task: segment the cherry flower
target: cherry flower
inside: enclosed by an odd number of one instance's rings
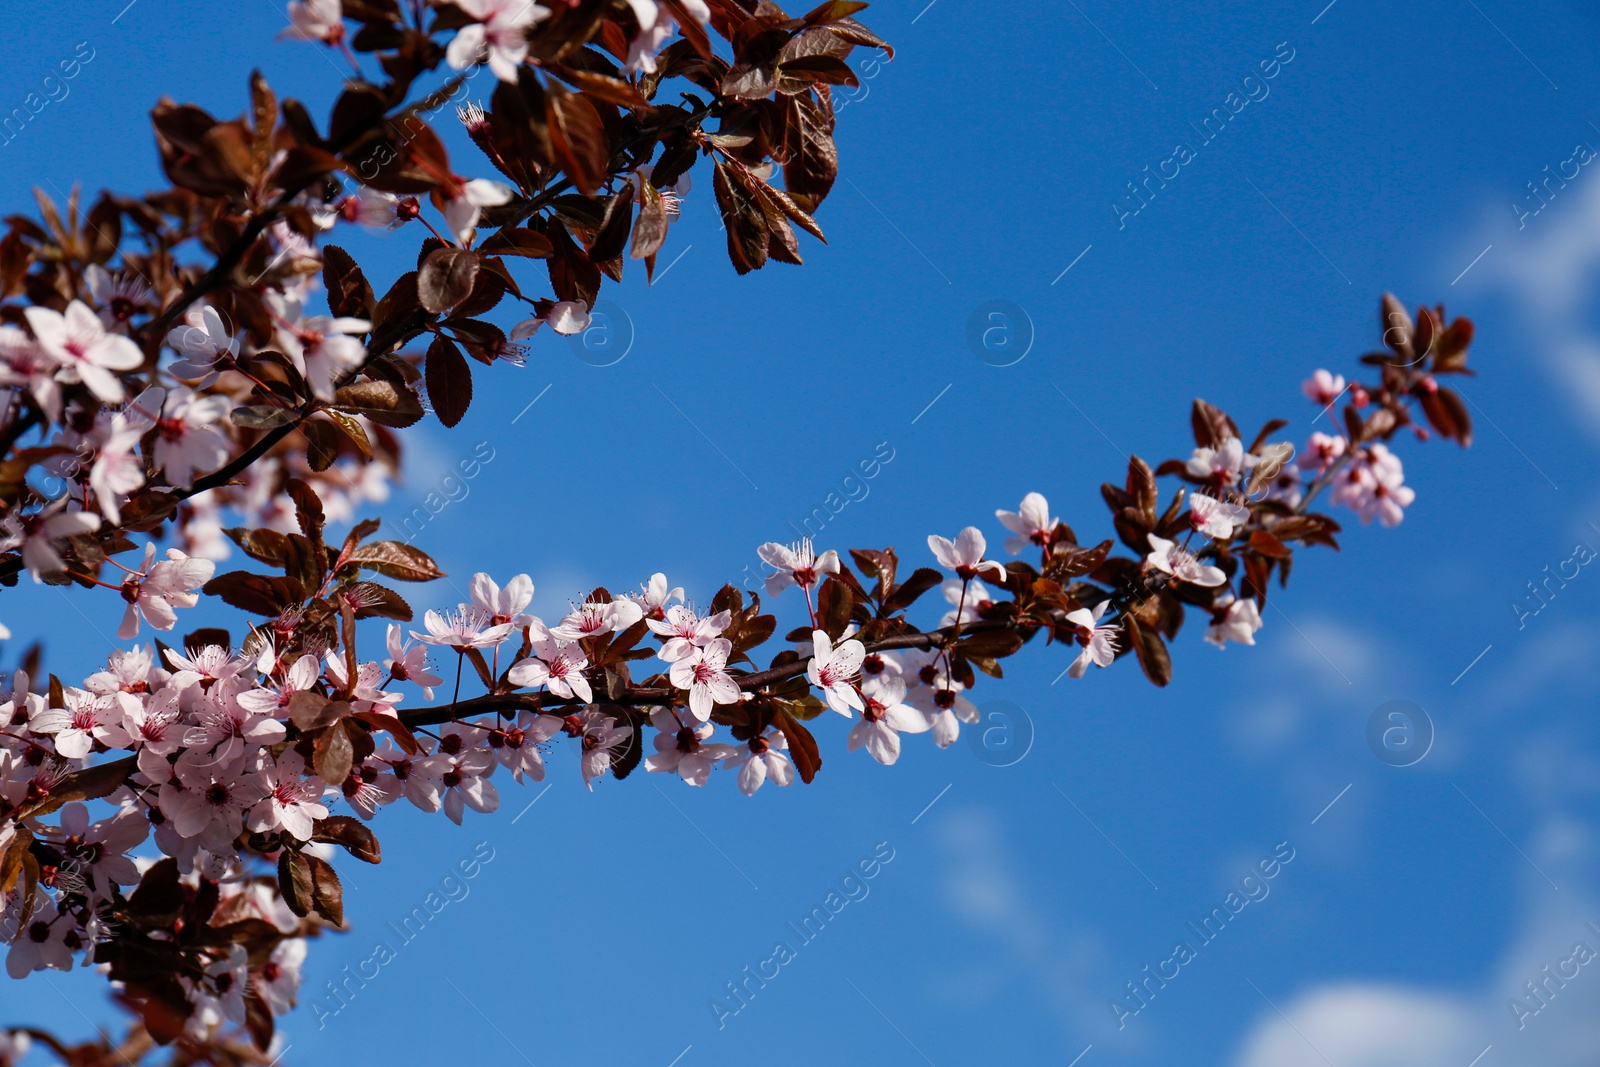
[[[153,459],[156,466],[164,471],[169,484],[179,488],[190,488],[198,472],[215,470],[226,462],[230,453],[230,440],[216,425],[229,411],[229,399],[218,395],[200,396],[185,388],[174,388],[168,396],[161,417],[156,424],[158,432],[153,449]]]
[[[427,659],[427,648],[420,644],[414,645],[404,639],[400,625],[391,623],[387,629],[387,648],[389,655],[382,663],[395,680],[412,682],[422,688],[425,698],[430,701],[434,698],[433,686],[442,684],[443,678],[431,672],[431,665]]]
[[[424,812],[438,812],[442,805],[442,775],[444,767],[425,756],[414,757],[387,743],[375,752],[374,758],[388,767],[387,772],[380,774],[374,783],[376,790],[392,799],[402,796]],[[362,807],[357,803],[357,811],[363,811]]]
[[[286,711],[295,693],[311,689],[321,675],[320,662],[314,654],[303,654],[287,667],[280,682],[268,682],[267,686],[252,688],[240,693],[236,698],[241,706],[254,713],[264,715],[275,715]]]
[[[966,582],[953,578],[945,581],[941,588],[942,595],[952,607],[941,619],[940,627],[953,626],[959,620],[962,626],[982,618],[982,612],[993,604],[994,598],[987,586],[976,578]]]
[[[390,230],[400,227],[420,215],[420,206],[415,197],[403,197],[363,185],[353,194],[339,201],[337,208],[338,217],[350,222],[358,223],[371,229]]]
[[[428,632],[424,634],[413,630],[411,636],[427,644],[447,646],[462,654],[473,648],[493,648],[503,642],[513,629],[511,622],[493,624],[492,617],[476,606],[462,604],[455,610],[442,613],[430,610],[425,613],[424,624]]]
[[[145,390],[127,409],[114,415],[90,469],[89,483],[102,513],[109,522],[121,522],[120,505],[125,498],[145,484],[145,463],[138,449],[140,438],[156,423],[155,414],[159,412],[165,393],[160,387]]]
[[[568,699],[577,698],[588,704],[593,701],[593,692],[583,672],[588,666],[588,661],[580,646],[559,641],[541,628],[536,627],[531,630],[534,655],[514,663],[507,674],[513,685],[536,688],[542,685],[547,687],[552,694]]]
[[[831,549],[817,556],[810,538],[803,538],[798,542],[786,545],[770,541],[758,547],[757,554],[762,561],[776,570],[766,578],[765,584],[768,595],[773,597],[793,584],[808,592],[822,580],[823,575],[840,573],[840,562],[837,552]]]
[[[813,630],[813,654],[807,665],[807,677],[813,685],[823,690],[827,702],[832,709],[848,718],[852,716],[852,709],[859,711],[865,706],[863,700],[855,685],[865,654],[864,645],[857,639],[842,640],[836,649],[824,630]]]
[[[7,956],[6,969],[11,978],[21,980],[36,970],[53,969],[68,972],[72,971],[74,953],[83,947],[81,938],[77,933],[72,922],[57,912],[55,903],[47,899],[35,911],[27,924],[12,943]]]
[[[646,620],[647,626],[665,641],[657,656],[670,664],[691,656],[697,649],[708,647],[731,623],[731,613],[725,610],[703,618],[686,606],[679,604],[668,609],[662,622],[652,617]]]
[[[466,807],[482,814],[497,811],[500,800],[497,790],[488,780],[496,765],[496,759],[488,746],[484,730],[465,724],[451,724],[442,731],[438,751],[428,759],[441,784],[443,810],[448,818],[460,826]]]
[[[0,1067],[15,1067],[28,1053],[31,1047],[31,1036],[24,1030],[0,1030]]]
[[[718,762],[737,755],[736,750],[731,745],[709,742],[716,729],[711,723],[703,721],[694,725],[681,723],[669,708],[657,708],[651,714],[651,722],[658,732],[654,739],[655,753],[643,761],[648,772],[677,772],[683,781],[693,786],[703,786],[709,778],[711,771]]]
[[[188,991],[194,1010],[185,1023],[185,1033],[194,1040],[202,1039],[213,1028],[225,1022],[242,1023],[246,1020],[245,995],[249,987],[248,952],[242,945],[233,945],[224,956],[204,967],[204,978],[199,980],[183,977],[179,979]]]
[[[905,701],[924,713],[931,725],[933,740],[938,748],[947,748],[959,739],[961,724],[975,725],[982,719],[976,706],[962,694],[965,686],[951,677],[940,653],[933,650],[911,650],[897,656],[886,653],[881,655],[886,668],[879,673],[879,677],[900,677],[913,680]]]
[[[1229,640],[1246,645],[1255,645],[1254,633],[1262,628],[1263,623],[1254,598],[1236,599],[1229,594],[1218,599],[1213,606],[1212,621],[1205,633],[1205,640],[1223,649]]]
[[[488,743],[491,751],[500,764],[509,770],[514,780],[520,783],[525,780],[542,781],[545,775],[543,760],[538,746],[553,737],[562,729],[563,720],[555,716],[522,711],[511,726],[497,728],[488,735]]]
[[[131,807],[120,808],[107,819],[91,823],[89,808],[84,803],[73,802],[62,806],[59,820],[60,848],[64,856],[80,876],[92,876],[86,882],[98,897],[110,898],[112,884],[130,886],[139,884],[140,873],[128,854],[148,837],[149,823],[141,811]]]
[[[181,758],[177,766],[178,777],[160,787],[158,804],[178,835],[217,850],[225,850],[243,829],[244,812],[260,801],[262,789],[252,776],[247,776],[219,761],[208,765],[188,763]]]
[[[732,650],[732,643],[723,637],[710,640],[704,647],[696,647],[685,656],[673,662],[668,676],[675,687],[689,690],[689,710],[694,717],[703,723],[709,719],[714,705],[737,703],[741,698],[738,683],[724,670]]]
[[[587,711],[583,715],[569,717],[564,726],[568,733],[581,738],[582,750],[580,760],[582,776],[589,790],[593,791],[593,780],[604,775],[609,768],[615,749],[634,734],[631,726],[618,727],[614,718],[595,711]]]
[[[1076,639],[1082,647],[1080,654],[1068,669],[1068,676],[1075,679],[1083,677],[1091,663],[1103,668],[1111,666],[1115,658],[1117,625],[1100,625],[1100,620],[1110,605],[1110,600],[1101,602],[1092,609],[1080,608],[1068,613],[1065,620],[1076,628]]]
[[[676,11],[666,3],[655,0],[628,0],[639,24],[639,33],[630,41],[626,70],[631,71],[655,72],[657,68],[656,55],[676,30]],[[710,21],[710,12],[703,0],[680,0],[680,9],[703,25]]]
[[[345,35],[341,0],[290,0],[287,13],[292,25],[283,31],[279,36],[306,41],[318,41],[331,46],[341,44]]]
[[[1403,521],[1405,508],[1415,501],[1415,491],[1403,484],[1404,475],[1401,460],[1379,441],[1360,450],[1347,468],[1336,478],[1330,498],[1355,510],[1366,525],[1376,518],[1383,526],[1392,527]]]
[[[376,661],[363,661],[358,664],[354,686],[350,684],[346,658],[331,649],[323,658],[324,676],[335,691],[349,693],[352,699],[352,709],[358,712],[375,712],[393,714],[393,706],[403,700],[403,694],[386,692],[383,688],[387,681],[383,670]]]
[[[349,317],[314,316],[301,319],[286,331],[280,329],[279,336],[287,354],[302,366],[306,378],[319,401],[333,400],[336,379],[361,366],[367,355],[365,345],[355,336],[370,332],[372,328],[370,321]]]
[[[794,766],[786,754],[788,747],[786,738],[775,728],[770,728],[767,732],[736,748],[734,754],[724,758],[723,765],[725,769],[738,769],[737,783],[740,793],[752,797],[765,781],[770,780],[780,787],[788,787],[794,781]]]
[[[154,665],[153,650],[148,646],[136,646],[131,649],[114,651],[109,655],[106,669],[91,675],[85,680],[85,688],[102,695],[120,692],[143,694],[158,690],[166,680],[167,674]]]
[[[129,337],[107,331],[95,313],[79,300],[72,300],[64,314],[38,305],[24,309],[25,317],[42,350],[62,365],[61,376],[67,382],[81,381],[100,400],[110,403],[120,403],[125,396],[122,384],[113,371],[133,371],[144,363],[144,355]]]
[[[168,370],[182,380],[200,380],[202,385],[209,385],[219,371],[231,367],[239,352],[239,341],[231,336],[220,315],[213,307],[206,305],[199,310],[199,324],[192,323],[177,327],[169,331],[165,342],[179,354],[180,359],[169,366]]]
[[[643,609],[633,601],[625,599],[616,601],[586,601],[562,619],[558,625],[550,629],[551,635],[562,641],[572,642],[613,632],[625,630],[643,617]]]
[[[1008,553],[1016,556],[1030,544],[1048,548],[1058,523],[1057,519],[1050,516],[1048,502],[1044,496],[1036,492],[1029,492],[1023,499],[1017,513],[997,509],[996,518],[1015,535],[1007,539],[1005,547]]]
[[[579,300],[555,302],[545,315],[522,321],[515,326],[510,335],[510,340],[517,341],[525,340],[535,335],[547,321],[556,333],[566,336],[581,334],[591,326],[592,318],[588,304]]]
[[[1220,486],[1230,486],[1236,484],[1244,471],[1254,466],[1257,458],[1245,452],[1242,444],[1237,437],[1229,436],[1221,442],[1217,448],[1197,447],[1185,466],[1189,474],[1198,479],[1211,481]]]
[[[1151,533],[1147,538],[1152,548],[1146,559],[1146,563],[1178,580],[1205,587],[1221,586],[1226,580],[1226,575],[1220,568],[1203,563],[1185,548]]]
[[[385,773],[381,766],[369,761],[354,769],[339,788],[345,799],[363,820],[370,820],[374,818],[378,809],[395,801],[399,795],[398,783],[392,774]]]
[[[192,714],[193,724],[185,735],[184,744],[190,748],[185,754],[200,763],[202,753],[210,752],[214,761],[219,764],[236,762],[248,751],[276,744],[284,739],[286,732],[284,724],[273,717],[255,712],[241,704],[235,696],[219,688],[214,694],[218,699],[205,697]]]
[[[107,329],[126,331],[133,316],[149,306],[151,294],[150,286],[138,277],[125,274],[113,275],[98,264],[90,264],[85,271],[84,278],[91,296],[100,307],[99,317]]]
[[[469,588],[469,594],[474,607],[489,616],[492,626],[508,623],[519,629],[528,625],[529,617],[523,613],[532,601],[535,589],[532,579],[525,573],[513,576],[503,589],[484,572],[479,572],[473,575]]]
[[[1302,383],[1302,391],[1307,398],[1324,408],[1334,403],[1346,388],[1344,376],[1331,374],[1327,369],[1318,369],[1313,375]]]
[[[60,383],[53,377],[57,362],[46,354],[36,340],[19,327],[8,324],[0,324],[0,386],[27,389],[44,413],[53,421],[59,421],[62,407]]]
[[[108,747],[124,747],[129,741],[122,727],[122,705],[107,697],[103,697],[75,687],[65,687],[62,691],[64,708],[46,708],[32,715],[29,722],[29,729],[36,734],[53,735],[57,754],[68,760],[81,760],[87,758],[97,741]],[[119,694],[121,699],[136,703],[131,697]]]
[[[861,720],[851,729],[847,741],[847,749],[852,752],[865,747],[870,755],[882,765],[891,765],[897,761],[901,750],[900,733],[926,733],[933,725],[923,713],[905,702],[907,688],[903,678],[881,676],[866,680],[861,690],[864,701]]]
[[[282,941],[273,949],[267,960],[251,976],[251,985],[257,995],[274,1015],[283,1015],[295,1006],[307,949],[307,941],[303,938],[290,938]]]
[[[177,622],[176,609],[196,607],[199,598],[196,592],[210,580],[216,569],[211,560],[189,557],[176,548],[168,548],[165,561],[154,562],[155,544],[149,543],[141,570],[124,579],[122,590],[128,604],[117,636],[125,641],[137,635],[141,617],[157,630],[171,631]]]
[[[502,81],[514,83],[518,80],[517,69],[528,55],[526,29],[549,15],[550,9],[529,0],[456,0],[456,6],[476,22],[459,30],[447,49],[446,60],[453,69],[463,70],[486,59],[491,71]]]
[[[180,724],[181,715],[178,692],[170,687],[159,690],[147,703],[137,700],[122,704],[122,727],[131,739],[129,743],[156,756],[164,757],[177,752],[183,743],[186,727]]]
[[[1192,528],[1198,533],[1217,540],[1226,540],[1232,536],[1236,527],[1241,526],[1249,521],[1250,512],[1247,507],[1222,501],[1202,493],[1194,492],[1190,494],[1190,519]]]
[[[305,774],[305,758],[290,747],[275,759],[268,758],[256,775],[255,784],[264,795],[251,809],[245,824],[252,831],[266,833],[282,831],[299,841],[309,841],[313,834],[315,821],[328,817],[328,808],[320,801],[325,787],[320,777]]]
[[[462,248],[470,245],[483,209],[508,203],[514,194],[510,187],[502,183],[485,179],[459,181],[452,196],[445,201],[442,210],[451,234]],[[524,0],[509,0],[521,4]]]
[[[100,516],[88,511],[67,511],[65,498],[60,503],[26,516],[20,516],[14,512],[0,521],[0,551],[9,551],[20,547],[24,566],[39,583],[43,574],[55,574],[64,570],[64,562],[56,547],[57,543],[77,534],[92,533],[100,527]]]
[[[667,578],[663,572],[654,573],[648,583],[641,583],[641,592],[626,594],[627,598],[637,604],[645,617],[658,621],[665,618],[667,605],[670,600],[684,601],[684,591],[682,587],[669,588]]]
[[[1348,445],[1346,438],[1341,435],[1331,435],[1318,432],[1311,435],[1305,448],[1298,456],[1296,462],[1298,467],[1320,475],[1336,460],[1344,455]]]
[[[986,541],[981,531],[974,527],[970,526],[963,529],[953,541],[938,535],[929,535],[927,543],[940,565],[952,570],[965,581],[980,576],[998,582],[1004,582],[1006,574],[1004,567],[996,561],[985,560]]]

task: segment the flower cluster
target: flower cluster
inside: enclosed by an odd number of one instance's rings
[[[163,1040],[210,1041],[239,1026],[262,1044],[274,1015],[292,1005],[307,933],[342,922],[342,894],[331,847],[376,863],[380,846],[367,824],[396,801],[461,822],[467,811],[495,812],[503,784],[543,781],[548,757],[566,739],[586,786],[642,768],[703,787],[720,774],[743,793],[815,779],[823,760],[811,723],[832,713],[850,721],[844,747],[894,765],[907,735],[927,734],[943,749],[980,718],[971,696],[978,679],[1040,635],[1073,651],[1062,673],[1076,679],[1131,655],[1158,686],[1171,680],[1170,642],[1190,609],[1207,615],[1206,641],[1254,645],[1272,573],[1286,580],[1295,545],[1335,544],[1338,523],[1308,508],[1322,486],[1338,501],[1369,475],[1399,500],[1398,463],[1385,446],[1407,408],[1396,378],[1367,392],[1372,415],[1347,414],[1347,436],[1316,434],[1298,461],[1271,421],[1248,446],[1230,417],[1202,400],[1193,405],[1194,452],[1152,467],[1131,457],[1125,483],[1101,487],[1126,557],[1108,539],[1086,547],[1037,491],[995,514],[1012,560],[994,559],[980,527],[926,537],[928,563],[904,575],[894,549],[817,550],[810,540],[760,545],[772,599],[798,588],[805,613],[763,669],[752,654],[778,632],[778,618],[727,585],[701,609],[660,573],[624,595],[594,588],[551,622],[532,613],[533,579],[474,574],[465,603],[423,613],[419,628],[401,595],[376,580],[427,581],[442,575],[426,552],[399,542],[370,540],[377,522],[358,523],[337,550],[322,541],[327,518],[311,485],[288,481],[294,531],[229,531],[244,554],[282,575],[234,571],[214,577],[214,564],[172,549],[158,562],[153,543],[121,582],[125,638],[145,624],[168,630],[202,590],[259,617],[237,649],[215,630],[190,634],[181,648],[134,646],[76,686],[16,674],[0,714],[0,916],[12,934],[6,965],[12,974],[102,964]],[[358,655],[362,618],[389,618],[379,658]],[[920,599],[937,585],[947,608],[928,630],[912,619]],[[159,891],[176,903],[154,914],[138,902]],[[1161,476],[1185,481],[1162,508]],[[462,682],[473,675],[483,692],[462,698]],[[1342,384],[1315,377],[1317,396]]]
[[[1084,545],[1039,492],[996,514],[1011,560],[993,559],[977,526],[927,537],[927,566],[903,566],[895,550],[766,543],[767,597],[793,614],[793,629],[730,585],[697,603],[658,572],[631,594],[593,588],[552,622],[532,614],[533,580],[473,577],[466,602],[416,614],[392,584],[442,578],[431,556],[355,520],[401,470],[400,431],[430,414],[453,427],[471,404],[474,364],[521,363],[539,331],[571,336],[586,329],[602,285],[639,259],[649,277],[691,190],[690,169],[708,159],[731,264],[741,273],[801,257],[797,228],[821,239],[815,215],[838,177],[830,85],[852,84],[851,49],[888,46],[852,16],[863,4],[828,2],[794,19],[774,5],[671,0],[457,0],[406,4],[293,0],[286,36],[337,50],[353,69],[323,127],[254,74],[245,118],[227,120],[164,99],[151,113],[168,190],[40,205],[41,222],[8,215],[0,264],[0,585],[31,578],[115,594],[122,641],[176,630],[182,612],[210,597],[253,618],[239,642],[217,628],[112,652],[104,669],[68,685],[29,658],[0,691],[0,925],[9,974],[96,965],[139,1018],[134,1039],[65,1051],[69,1062],[133,1061],[154,1043],[178,1045],[183,1062],[261,1062],[295,997],[309,938],[345,923],[338,854],[378,863],[377,813],[398,802],[454,820],[497,810],[505,783],[539,781],[563,743],[585,785],[644,771],[742,791],[814,781],[824,759],[813,725],[847,719],[843,748],[893,765],[908,734],[947,748],[978,718],[973,689],[1031,641],[1062,642],[1072,679],[1131,656],[1158,686],[1171,680],[1170,642],[1191,610],[1206,617],[1208,642],[1254,644],[1273,575],[1284,585],[1299,547],[1336,544],[1337,522],[1310,509],[1319,494],[1392,526],[1414,499],[1390,445],[1405,426],[1468,443],[1471,420],[1440,376],[1465,370],[1471,323],[1385,298],[1377,381],[1358,385],[1319,371],[1305,391],[1326,412],[1345,399],[1342,431],[1315,433],[1297,461],[1271,421],[1249,443],[1226,413],[1196,401],[1193,454],[1151,467],[1134,456],[1123,484],[1101,487],[1117,538]],[[330,235],[355,226],[417,234],[417,265],[379,289]],[[428,119],[452,105],[493,178],[453,161]],[[1,1067],[43,1036],[0,1031]],[[492,75],[482,104],[464,99],[479,71]],[[255,568],[217,573],[216,562],[237,551]],[[1158,478],[1186,482],[1164,506]],[[495,324],[491,314],[509,300],[525,306]]]

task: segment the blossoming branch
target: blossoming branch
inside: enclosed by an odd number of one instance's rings
[[[999,560],[978,525],[933,534],[911,552],[767,543],[765,603],[728,585],[701,602],[656,573],[630,593],[592,589],[560,620],[531,616],[532,578],[473,576],[468,602],[415,612],[394,584],[442,576],[424,549],[373,538],[377,521],[354,521],[400,468],[403,430],[431,412],[447,427],[463,418],[482,368],[523,359],[540,334],[583,331],[602,285],[639,259],[648,278],[705,161],[737,272],[801,260],[796,228],[822,238],[815,216],[838,176],[831,85],[855,85],[851,49],[889,47],[854,17],[865,4],[831,0],[796,18],[764,0],[306,0],[289,4],[286,36],[329,51],[352,72],[324,125],[253,74],[246,117],[229,120],[165,100],[151,113],[169,190],[59,205],[40,195],[39,222],[11,215],[0,248],[0,578],[79,586],[92,609],[120,616],[119,639],[176,631],[181,613],[210,596],[251,618],[248,628],[201,630],[112,652],[104,669],[70,684],[47,672],[35,647],[0,697],[0,922],[9,974],[98,965],[135,1019],[125,1039],[70,1047],[40,1029],[0,1031],[0,1067],[39,1043],[69,1062],[142,1059],[164,1044],[183,1062],[268,1062],[278,1017],[292,1008],[310,936],[345,923],[335,851],[375,864],[382,850],[368,823],[398,801],[456,820],[496,809],[504,782],[538,781],[562,750],[587,784],[644,771],[742,791],[815,781],[833,715],[849,720],[843,747],[892,765],[910,734],[947,748],[977,716],[969,694],[1026,645],[1061,643],[1073,679],[1131,657],[1156,685],[1171,681],[1170,643],[1193,612],[1214,644],[1253,644],[1273,576],[1284,586],[1298,547],[1336,544],[1339,522],[1310,508],[1320,498],[1393,526],[1415,498],[1392,446],[1401,433],[1471,440],[1464,404],[1440,379],[1466,370],[1471,323],[1384,299],[1384,352],[1362,357],[1373,379],[1359,383],[1319,370],[1304,388],[1330,424],[1296,452],[1274,419],[1249,440],[1221,409],[1194,403],[1194,452],[1152,467],[1137,458],[1102,492],[1116,537],[1084,543],[1037,492],[994,518],[1010,535]],[[418,232],[418,265],[379,289],[330,236],[353,226]],[[481,156],[475,168],[451,159],[430,120],[455,114]],[[218,574],[216,562],[237,551],[252,563]],[[481,72],[486,100],[467,99]]]

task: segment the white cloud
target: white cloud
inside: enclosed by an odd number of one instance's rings
[[[1398,986],[1351,984],[1325,987],[1297,999],[1280,1018],[1274,1011],[1258,1025],[1235,1062],[1236,1067],[1327,1067],[1330,1062],[1337,1067],[1464,1067],[1484,1046],[1472,1044],[1481,1024],[1469,1003],[1450,997],[1423,993]]]
[[[1568,965],[1569,980],[1547,979],[1545,1004],[1530,998],[1526,983],[1542,980],[1546,966],[1557,972],[1580,941],[1600,954],[1600,931],[1586,925],[1591,919],[1600,927],[1600,903],[1583,892],[1584,873],[1593,868],[1589,831],[1570,817],[1556,816],[1545,821],[1528,846],[1536,861],[1563,887],[1558,892],[1531,870],[1524,872],[1519,889],[1521,918],[1502,958],[1477,981],[1455,989],[1374,979],[1325,982],[1275,1002],[1278,1010],[1263,1004],[1230,1067],[1392,1067],[1465,1067],[1492,1045],[1482,1066],[1536,1064],[1540,1067],[1593,1067],[1600,1042],[1600,955],[1585,966]],[[1518,1013],[1509,1006],[1513,996],[1538,1011]]]
[[[992,995],[1004,995],[1006,983],[997,974],[1025,981],[1050,1008],[1071,1039],[1081,1032],[1102,1029],[1105,1024],[1104,994],[1089,979],[1104,962],[1105,952],[1101,939],[1086,929],[1065,929],[1051,911],[1061,912],[1034,899],[1017,873],[1015,861],[1006,848],[1004,823],[991,812],[970,809],[954,811],[940,825],[939,842],[943,856],[942,892],[949,909],[997,950],[998,961],[964,960],[965,965],[987,975],[981,987]]]
[[[1528,326],[1529,348],[1544,361],[1586,430],[1600,440],[1600,339],[1588,317],[1600,268],[1600,178],[1583,175],[1556,198],[1539,216],[1527,219],[1524,230],[1495,238],[1493,252],[1482,264],[1477,278],[1470,274],[1463,284],[1472,287],[1486,285],[1504,290],[1516,302]],[[1502,341],[1496,347],[1509,350],[1510,345]]]

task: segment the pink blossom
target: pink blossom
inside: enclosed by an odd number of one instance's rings
[[[907,688],[903,679],[896,677],[880,677],[867,680],[861,690],[864,701],[861,720],[851,729],[847,741],[848,750],[853,751],[865,747],[870,755],[881,764],[890,765],[896,762],[900,753],[900,733],[924,733],[932,727],[929,719],[920,711],[905,702]]]
[[[667,609],[664,620],[648,619],[647,626],[665,641],[657,656],[670,664],[689,657],[697,649],[705,647],[718,638],[731,622],[731,613],[725,610],[704,618],[697,616],[693,610],[681,604]]]
[[[1117,625],[1100,625],[1100,620],[1110,605],[1110,601],[1106,599],[1092,609],[1080,608],[1066,614],[1066,621],[1077,628],[1076,638],[1083,650],[1068,670],[1068,676],[1075,679],[1083,677],[1091,663],[1103,668],[1111,665],[1115,658]]]
[[[1344,376],[1331,374],[1327,369],[1317,369],[1309,379],[1302,383],[1302,391],[1308,399],[1322,407],[1326,407],[1334,403],[1346,388]]]
[[[775,596],[791,585],[797,585],[804,591],[808,591],[821,581],[823,575],[840,573],[840,562],[836,551],[829,549],[819,557],[815,552],[810,538],[804,538],[788,546],[771,541],[757,548],[758,557],[765,563],[774,568],[776,572],[766,577],[765,586],[769,596]]]
[[[1048,548],[1059,520],[1049,515],[1049,506],[1045,497],[1037,492],[1029,492],[1023,499],[1016,513],[997,509],[995,514],[1001,523],[1015,535],[1007,539],[1005,547],[1009,554],[1017,555],[1030,544]]]
[[[1232,536],[1236,527],[1246,524],[1251,516],[1248,507],[1223,501],[1199,492],[1192,492],[1189,497],[1191,525],[1196,532],[1213,539],[1226,540]]]
[[[1147,538],[1152,548],[1146,559],[1147,564],[1177,580],[1205,587],[1221,586],[1226,580],[1226,574],[1220,568],[1203,563],[1185,548],[1151,533]]]
[[[514,663],[507,674],[513,685],[535,688],[545,686],[555,695],[568,699],[577,698],[588,704],[594,699],[591,687],[583,672],[588,666],[588,661],[580,646],[559,641],[541,628],[536,627],[532,630],[534,655]]]
[[[476,22],[459,30],[447,49],[446,58],[452,69],[462,70],[486,60],[490,68],[501,81],[516,83],[518,68],[527,57],[526,30],[533,24],[549,16],[551,10],[529,0],[456,0],[456,6]]]
[[[731,745],[709,742],[716,728],[710,723],[703,721],[697,724],[682,724],[669,708],[657,708],[651,715],[651,722],[658,732],[654,739],[655,753],[644,760],[646,770],[652,772],[676,772],[687,784],[703,787],[717,762],[736,755],[736,751]]]
[[[938,535],[928,535],[928,545],[941,566],[954,571],[964,580],[980,576],[996,582],[1005,582],[1006,570],[999,562],[983,559],[987,541],[976,527],[969,526],[963,529],[953,541]]]
[[[724,759],[723,766],[727,769],[738,769],[737,784],[744,796],[753,796],[765,781],[770,780],[780,787],[788,787],[794,781],[794,765],[785,754],[788,748],[787,740],[777,728],[769,728],[766,734],[755,737]]]
[[[1223,649],[1229,641],[1251,646],[1255,645],[1254,634],[1263,624],[1254,598],[1236,599],[1230,594],[1216,600],[1213,609],[1213,619],[1205,634],[1205,640]]]
[[[144,363],[144,355],[129,337],[107,331],[95,313],[79,300],[72,300],[64,314],[39,305],[27,307],[23,312],[42,350],[61,365],[60,377],[67,382],[82,381],[101,401],[120,404],[125,395],[122,384],[114,372],[132,371]]]
[[[851,717],[852,709],[859,711],[865,706],[863,700],[855,685],[865,654],[865,647],[858,639],[843,640],[835,649],[825,630],[813,630],[813,655],[808,663],[807,676],[812,685],[822,689],[830,708],[847,717]]]
[[[731,642],[723,638],[715,638],[702,647],[695,648],[684,657],[673,662],[669,672],[670,680],[675,687],[689,690],[689,710],[694,717],[703,723],[709,719],[715,704],[737,703],[741,698],[738,684],[725,670],[732,647]]]

